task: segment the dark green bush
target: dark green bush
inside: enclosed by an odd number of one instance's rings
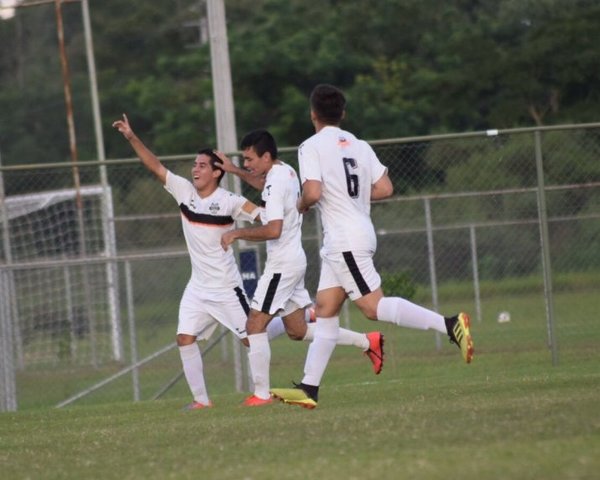
[[[382,284],[382,288],[385,296],[398,296],[410,300],[414,298],[417,288],[409,273],[407,272],[381,272]]]

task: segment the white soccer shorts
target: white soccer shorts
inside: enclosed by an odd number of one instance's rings
[[[259,281],[251,303],[251,308],[258,311],[272,315],[278,315],[284,317],[298,309],[306,307],[312,304],[309,294],[305,287],[304,282],[305,269],[294,271],[276,272],[266,269]]]
[[[336,287],[342,287],[352,301],[354,301],[378,289],[381,285],[381,278],[375,268],[371,252],[340,252],[342,253],[324,254],[321,255],[322,262],[318,288],[318,291]]]
[[[240,339],[246,338],[246,323],[249,310],[248,302],[245,293],[241,287],[232,288],[228,290],[209,291],[190,282],[186,287],[180,303],[179,314],[179,321],[176,334],[184,334],[196,336],[201,340],[207,339],[211,336],[218,324],[222,324],[231,331]]]

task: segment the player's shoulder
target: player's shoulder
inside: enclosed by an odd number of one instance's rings
[[[178,190],[182,189],[195,190],[195,188],[192,183],[189,179],[179,175],[167,169],[166,177],[165,186],[169,191],[174,188]]]
[[[322,140],[323,135],[322,134],[322,130],[305,139],[301,144],[300,143],[299,150],[301,150],[310,146],[318,145]]]
[[[353,133],[347,130],[339,128],[335,131],[335,135],[338,139],[340,143],[345,142],[349,144],[356,144],[361,145],[366,143],[365,141],[358,137]]]
[[[352,133],[347,131],[342,130],[340,133],[340,143],[345,143],[346,146],[354,149],[364,153],[369,153],[373,152],[373,149],[369,142],[363,139],[358,137]]]
[[[219,216],[230,215],[237,210],[247,201],[245,197],[221,187],[218,187],[206,200],[204,208],[208,208],[210,214]]]
[[[184,183],[186,183],[186,182],[191,184],[190,180],[168,169],[166,169],[166,176],[167,180],[176,181]]]
[[[267,192],[271,188],[275,188],[279,191],[288,190],[292,185],[299,184],[297,173],[293,167],[283,162],[280,161],[272,167],[268,173],[266,178],[265,189]]]
[[[290,171],[294,173],[294,169],[288,164],[280,160],[276,163],[275,163],[269,172],[268,176],[272,177],[284,177],[289,176]]]
[[[218,187],[213,195],[215,198],[222,199],[226,201],[233,201],[235,202],[246,199],[241,195],[226,189],[222,187]]]

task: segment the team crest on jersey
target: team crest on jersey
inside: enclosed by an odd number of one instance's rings
[[[338,139],[338,146],[342,147],[346,147],[349,146],[349,142],[348,141],[345,137],[341,136]]]
[[[220,207],[218,203],[212,202],[209,207],[209,211],[213,214],[216,214],[220,209]]]
[[[194,196],[190,197],[190,199],[189,203],[190,209],[195,210],[196,206],[195,208]]]
[[[270,193],[271,185],[267,185],[265,188],[265,189],[267,192],[267,196],[270,196]]]

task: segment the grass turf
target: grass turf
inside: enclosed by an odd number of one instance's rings
[[[232,392],[231,366],[214,353],[205,358],[207,384],[216,408],[183,413],[180,408],[190,400],[185,381],[180,381],[162,400],[131,403],[130,379],[61,410],[46,407],[49,401],[32,393],[22,396],[23,411],[0,414],[0,479],[60,479],[69,478],[136,479],[301,479],[305,478],[338,479],[596,479],[600,470],[600,374],[596,292],[559,292],[555,297],[560,364],[553,366],[547,342],[543,300],[537,295],[489,297],[483,305],[483,322],[472,321],[476,352],[473,364],[463,365],[458,350],[441,338],[439,351],[431,333],[366,322],[351,306],[352,327],[357,330],[381,329],[386,336],[386,362],[381,376],[374,376],[365,357],[352,347],[337,347],[324,379],[318,409],[311,411],[279,404],[256,408],[240,407],[244,394]],[[291,379],[300,380],[307,344],[280,339],[272,343],[272,387],[288,387]],[[176,352],[145,368],[146,374],[161,375],[164,379],[145,388],[145,399],[181,367]],[[28,380],[53,392],[51,371],[42,371]],[[501,310],[512,311],[511,323],[498,324],[494,316]],[[465,304],[445,303],[444,311],[455,311]],[[82,383],[72,371],[68,376],[71,382]]]
[[[364,358],[351,349],[337,349],[326,375],[318,408],[314,411],[278,404],[255,408],[240,407],[244,394],[220,393],[212,395],[215,408],[190,412],[180,411],[187,398],[169,398],[164,400],[71,407],[61,410],[43,408],[0,415],[0,462],[3,479],[33,478],[40,479],[87,478],[120,479],[164,478],[245,479],[444,479],[448,478],[591,479],[600,471],[600,375],[596,355],[581,354],[575,362],[565,362],[552,368],[546,348],[520,351],[486,350],[484,341],[472,365],[463,365],[457,350],[446,346],[439,352],[399,352],[406,339],[428,337],[426,333],[393,328],[387,330],[388,359],[381,376],[373,376]],[[301,370],[303,346],[282,340],[280,350],[274,349],[274,386],[283,386],[280,379]],[[288,353],[294,362],[284,359]]]

